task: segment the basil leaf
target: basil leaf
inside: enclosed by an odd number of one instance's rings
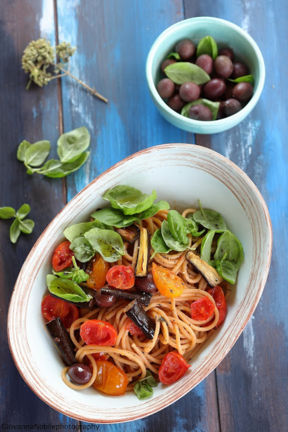
[[[220,102],[215,102],[204,98],[199,98],[201,99],[196,100],[185,105],[184,106],[181,111],[181,115],[186,116],[184,117],[189,117],[189,113],[190,107],[197,105],[203,105],[207,107],[211,110],[212,114],[212,120],[216,120],[217,118],[218,113],[220,104]]]
[[[64,163],[69,163],[73,162],[80,157],[81,154],[89,147],[90,143],[90,134],[86,127],[81,127],[68,132],[63,134],[58,138],[57,145],[57,152],[61,162]]]
[[[24,162],[25,159],[25,155],[27,150],[32,144],[26,140],[23,140],[19,145],[17,151],[17,158],[19,161]]]
[[[99,252],[105,261],[110,262],[114,262],[118,260],[125,252],[123,241],[121,237],[118,233],[111,230],[101,229],[97,228],[93,228],[84,234],[84,236],[88,241],[94,250],[94,251]]]
[[[227,226],[221,214],[213,210],[209,209],[202,209],[202,208],[193,213],[193,217],[194,221],[198,223],[204,227],[210,230],[223,230],[227,229]]]
[[[188,240],[186,228],[185,219],[178,211],[174,210],[170,210],[168,214],[167,219],[169,230],[176,241],[177,239],[180,243],[184,244],[188,244],[189,240]]]
[[[219,262],[216,262],[216,269],[219,275],[225,280],[234,285],[236,282],[237,277],[238,269],[234,263],[226,260],[223,260]]]
[[[180,56],[179,53],[175,52],[172,52],[168,54],[166,58],[168,59],[172,59],[171,58],[176,60],[180,60]]]
[[[211,252],[212,244],[216,231],[214,230],[209,230],[203,239],[201,245],[201,256],[200,254],[201,259],[202,259],[211,265]]]
[[[204,36],[199,42],[197,48],[197,54],[196,52],[197,57],[203,54],[207,54],[210,55],[214,61],[218,54],[218,49],[217,44],[213,37],[209,36]]]
[[[133,389],[135,394],[139,400],[147,399],[153,395],[153,390],[151,386],[146,382],[141,382],[139,381],[134,384]]]
[[[61,163],[61,161],[56,160],[52,159],[47,161],[37,172],[50,178],[62,178],[78,170],[86,161],[89,155],[89,152],[85,152],[80,155],[80,157],[72,162],[65,163]]]
[[[65,229],[63,235],[64,233],[65,238],[71,242],[78,237],[82,235],[86,232],[95,227],[101,228],[105,228],[105,225],[97,221],[94,221],[90,222],[84,222],[76,224],[71,225],[69,226]]]
[[[18,219],[23,219],[30,213],[31,209],[30,205],[25,203],[25,204],[22,205],[18,210],[16,214],[16,217],[20,218]]]
[[[141,382],[145,381],[152,387],[157,387],[158,385],[158,383],[152,374],[150,370],[147,370],[146,375],[146,377],[139,381]]]
[[[27,219],[23,220],[19,220],[19,227],[21,231],[22,232],[26,234],[31,234],[34,228],[35,224],[36,223],[32,220],[30,219]]]
[[[94,257],[95,253],[95,252],[89,242],[85,237],[81,236],[74,239],[73,240],[70,245],[70,249],[74,252],[75,258],[80,262],[84,263],[89,261]]]
[[[46,280],[48,289],[50,293],[56,296],[65,300],[77,303],[82,302],[88,302],[93,297],[86,294],[84,290],[76,283],[70,280],[66,279],[62,279],[57,277],[53,275],[47,275]]]
[[[143,212],[138,215],[137,215],[139,220],[146,219],[151,217],[158,213],[161,210],[169,210],[170,206],[168,202],[163,200],[160,200],[152,205],[152,206]]]
[[[106,200],[110,201],[112,207],[118,209],[122,210],[125,215],[134,215],[135,213],[139,213],[151,207],[157,196],[156,192],[152,190],[152,194],[150,195],[143,193],[137,189],[129,186],[124,185],[120,185],[112,188],[104,193],[103,198]]]
[[[230,262],[234,264],[237,271],[239,269],[244,258],[243,248],[241,243],[237,237],[231,232],[227,230],[220,236],[217,242],[217,247],[213,258],[217,261],[221,261],[225,256],[225,260]]]
[[[184,244],[174,238],[169,229],[168,223],[165,219],[162,223],[161,228],[161,233],[164,241],[168,248],[172,250],[179,251],[184,251],[188,246],[188,242]]]
[[[168,65],[164,70],[164,71],[168,78],[172,80],[175,84],[182,84],[186,82],[193,82],[199,85],[204,84],[210,80],[210,76],[201,68],[195,64],[187,62],[179,62]]]
[[[10,227],[10,239],[11,243],[15,244],[17,241],[19,237],[21,232],[20,229],[19,224],[19,220],[15,218]]]
[[[10,207],[0,207],[0,219],[10,219],[14,217],[16,213],[14,208]]]
[[[157,229],[154,233],[151,239],[151,245],[153,249],[154,253],[153,255],[155,255],[157,253],[167,253],[171,251],[172,249],[169,248],[164,241],[160,229]]]
[[[108,226],[119,228],[125,227],[130,225],[138,219],[136,216],[125,216],[121,210],[118,210],[113,208],[107,207],[109,208],[105,208],[98,210],[91,214],[92,219],[93,218],[100,223],[104,224]]]
[[[28,165],[32,167],[37,167],[41,165],[46,159],[48,156],[50,152],[50,142],[45,140],[42,140],[32,144],[26,149],[24,161],[25,165]]]
[[[244,75],[235,79],[228,79],[229,81],[234,83],[247,82],[252,84],[253,86],[254,82],[254,78],[253,75]]]
[[[88,280],[89,279],[89,275],[83,270],[82,269],[78,269],[72,268],[74,269],[65,269],[67,270],[61,272],[57,272],[53,271],[53,274],[63,279],[70,279],[75,282],[79,284]]]
[[[187,233],[189,233],[194,237],[200,237],[205,231],[205,229],[198,231],[199,228],[197,224],[194,220],[192,214],[190,215],[188,215],[185,220],[186,228]]]

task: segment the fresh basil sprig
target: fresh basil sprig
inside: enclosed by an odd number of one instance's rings
[[[89,275],[82,269],[80,269],[76,262],[74,255],[72,258],[73,268],[68,268],[61,272],[57,272],[53,271],[53,274],[63,279],[69,279],[79,284],[88,280],[89,279]]]
[[[10,227],[10,241],[14,244],[16,243],[21,233],[27,234],[31,234],[34,228],[35,224],[33,220],[24,218],[29,214],[31,209],[29,204],[24,204],[18,209],[17,213],[14,208],[10,207],[0,207],[0,219],[10,219],[15,218]]]
[[[153,394],[153,387],[157,387],[158,383],[157,382],[150,371],[148,370],[147,369],[146,377],[136,382],[133,387],[134,393],[136,394],[137,398],[141,400],[146,399],[152,396]]]
[[[113,208],[122,210],[125,215],[133,215],[144,211],[151,207],[155,200],[157,196],[156,192],[154,191],[149,195],[148,195],[133,187],[124,185],[118,185],[105,192],[103,195],[103,199],[109,201]]]
[[[225,221],[221,214],[211,209],[203,209],[200,202],[200,209],[193,213],[193,217],[194,221],[206,228],[210,230],[223,230],[227,229],[227,226]]]
[[[45,162],[50,152],[51,146],[49,141],[43,140],[32,144],[26,140],[23,140],[19,145],[17,151],[17,159],[22,162],[23,162],[27,170],[26,172],[31,175],[35,173],[43,175],[50,178],[62,178],[79,169],[86,161],[90,153],[86,151],[90,144],[90,134],[86,127],[81,127],[63,134],[59,138],[57,144],[57,151],[60,159],[51,159]]]
[[[54,275],[48,274],[46,278],[47,286],[50,293],[56,296],[65,300],[77,303],[89,302],[93,296],[86,294],[84,290],[75,282],[71,280],[58,277]]]

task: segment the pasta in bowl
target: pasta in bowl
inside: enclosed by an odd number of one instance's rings
[[[11,350],[18,368],[34,391],[53,407],[70,416],[92,422],[120,422],[142,417],[163,408],[185,394],[213,370],[233,345],[256,306],[263,289],[270,263],[271,233],[267,209],[257,189],[244,173],[229,161],[212,151],[194,146],[180,144],[159,146],[136,154],[106,172],[75,197],[52,222],[31,252],[19,276],[9,311],[9,334]],[[66,366],[56,352],[52,337],[64,355]],[[25,306],[20,313],[17,301],[22,294]],[[44,331],[43,316],[49,332]],[[44,254],[48,239],[51,246]]]

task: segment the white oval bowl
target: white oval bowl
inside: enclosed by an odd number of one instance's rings
[[[222,360],[230,350],[243,330],[258,303],[268,275],[271,257],[272,241],[271,223],[266,205],[260,193],[254,184],[243,171],[230,161],[212,150],[189,144],[168,144],[146,149],[123,160],[105,172],[93,181],[69,202],[53,220],[39,238],[29,254],[17,279],[10,304],[8,320],[8,333],[10,348],[16,365],[23,378],[33,391],[48,405],[66,415],[86,422],[107,423],[130,421],[144,417],[163,409],[183,396],[203,380]],[[51,255],[54,248],[63,237],[63,230],[70,224],[86,220],[94,209],[105,204],[101,197],[106,190],[117,184],[128,184],[147,192],[156,189],[159,198],[169,201],[172,206],[192,206],[199,198],[203,206],[214,209],[222,213],[232,231],[238,236],[244,247],[245,259],[239,273],[237,287],[233,296],[228,303],[228,313],[224,324],[207,341],[191,362],[192,366],[183,378],[169,387],[159,385],[155,390],[153,398],[146,401],[139,401],[133,393],[118,397],[105,396],[92,389],[81,391],[75,391],[66,386],[61,379],[61,372],[63,365],[43,324],[40,307],[42,297],[46,289],[45,278],[50,269]]]

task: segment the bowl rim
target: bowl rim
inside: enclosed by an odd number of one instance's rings
[[[272,248],[272,226],[268,209],[264,199],[257,187],[245,172],[233,162],[224,156],[213,150],[197,145],[181,143],[169,143],[146,148],[132,154],[110,167],[94,179],[71,199],[56,215],[42,232],[30,251],[22,266],[13,289],[9,305],[7,324],[8,343],[11,354],[19,373],[25,382],[36,395],[49,406],[59,412],[65,415],[80,421],[95,423],[109,424],[132,421],[140,419],[156,413],[172,404],[184,396],[207,377],[219,364],[233,347],[253,313],[261,297],[269,272],[271,262]],[[262,272],[263,277],[261,278],[253,304],[249,306],[249,310],[245,321],[238,331],[234,333],[229,345],[229,350],[223,350],[222,354],[212,370],[210,370],[201,377],[196,384],[189,385],[189,388],[179,395],[173,395],[172,399],[160,407],[152,408],[135,415],[131,415],[125,419],[119,418],[110,420],[98,418],[93,418],[87,417],[73,413],[68,407],[62,408],[57,401],[47,401],[47,395],[40,392],[35,385],[35,379],[25,375],[15,351],[17,346],[16,344],[14,348],[14,342],[12,331],[13,318],[12,313],[12,306],[16,303],[17,289],[18,285],[21,285],[21,276],[33,255],[35,250],[49,228],[57,222],[63,212],[68,210],[82,193],[100,180],[105,176],[127,162],[142,155],[148,154],[156,150],[177,149],[187,150],[192,148],[207,155],[216,157],[221,162],[226,164],[236,171],[249,186],[257,197],[265,218],[268,234],[268,240],[269,248],[266,255],[265,267]]]
[[[171,117],[171,116],[180,121],[188,127],[197,127],[205,125],[208,129],[216,124],[219,125],[220,131],[228,126],[231,127],[230,124],[232,117],[235,125],[239,122],[251,112],[260,98],[264,85],[266,73],[264,59],[259,47],[255,40],[248,33],[235,23],[221,18],[205,16],[195,17],[182,20],[166,28],[156,39],[153,43],[149,51],[146,62],[146,77],[149,89],[156,103]],[[239,111],[231,116],[221,119],[207,121],[195,120],[184,116],[170,108],[160,96],[156,88],[152,75],[152,61],[159,46],[168,34],[172,33],[179,28],[190,23],[200,23],[202,22],[207,24],[210,23],[220,23],[229,27],[246,39],[253,49],[259,65],[259,80],[255,91],[252,97],[244,107]]]

